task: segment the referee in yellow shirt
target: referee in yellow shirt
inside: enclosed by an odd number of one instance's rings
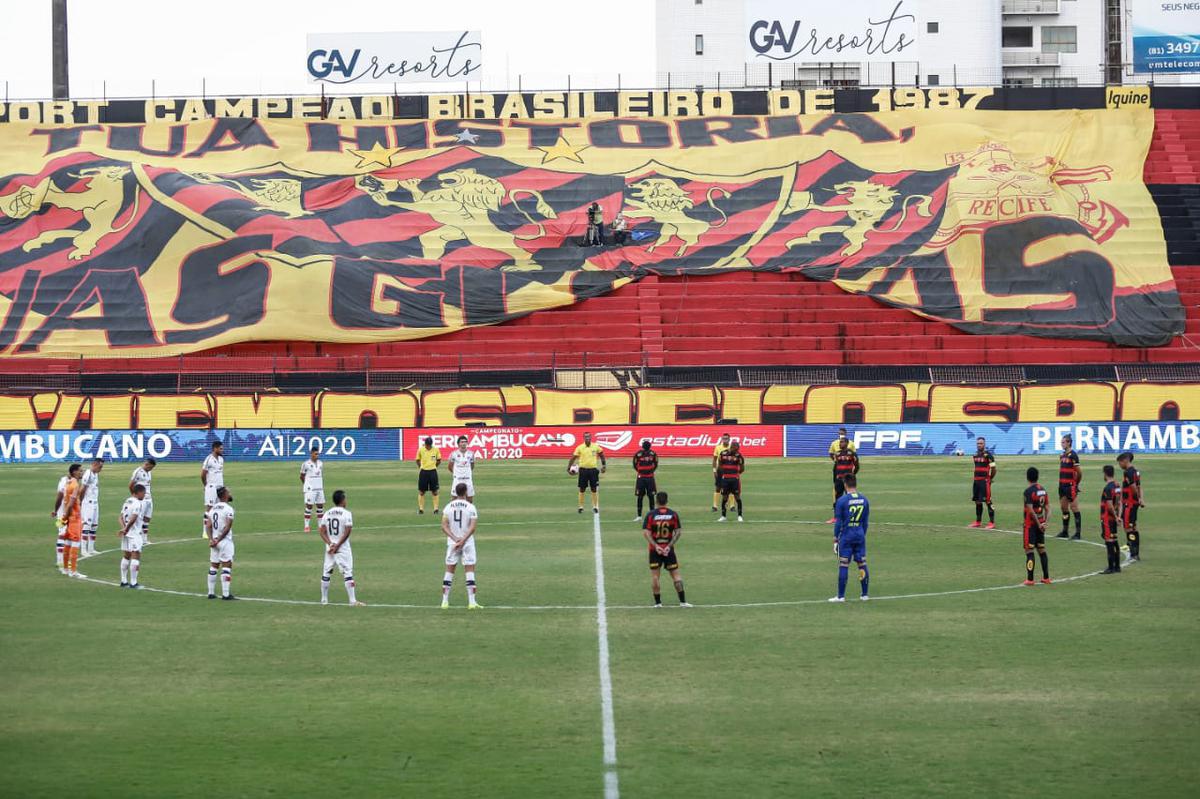
[[[718,444],[714,447],[712,459],[712,467],[714,478],[714,490],[711,510],[715,512],[722,493],[722,478],[719,471],[720,456],[730,448],[731,440],[730,433],[723,434]]]
[[[567,467],[569,474],[573,466],[578,465],[578,513],[583,513],[585,489],[591,489],[593,513],[599,514],[598,499],[599,476],[606,470],[606,458],[600,446],[592,442],[591,433],[584,432],[583,441],[574,451]]]
[[[415,458],[419,468],[418,479],[418,513],[423,515],[425,506],[425,491],[431,491],[433,498],[433,513],[437,514],[439,510],[439,481],[438,468],[442,460],[439,448],[434,447],[432,437],[426,437]]]

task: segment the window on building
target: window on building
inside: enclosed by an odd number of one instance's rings
[[[1032,26],[1012,27],[1002,27],[1002,47],[1033,47],[1033,30]]]
[[[1031,77],[1005,77],[1003,80],[1003,86],[1006,88],[1011,88],[1032,87],[1034,84],[1034,79]]]
[[[1042,26],[1041,31],[1041,38],[1042,52],[1077,53],[1077,26]]]
[[[940,75],[936,74],[927,74],[926,85],[929,86],[940,86]]]
[[[934,34],[939,33],[939,22],[933,21],[935,22],[927,22],[927,33]]]
[[[695,37],[695,55],[703,55],[704,51],[704,38],[702,34],[696,34]]]
[[[1044,87],[1073,88],[1078,86],[1078,79],[1074,77],[1062,77],[1058,78],[1043,78],[1041,85]]]

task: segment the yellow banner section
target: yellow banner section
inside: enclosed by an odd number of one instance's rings
[[[1158,212],[1141,178],[1154,120],[1145,106],[1114,110],[1005,111],[936,110],[733,117],[715,107],[696,117],[612,116],[571,120],[435,119],[354,122],[217,117],[167,124],[0,125],[0,358],[176,355],[244,341],[377,342],[425,337],[576,302],[648,275],[700,275],[732,270],[795,271],[977,333],[1024,333],[1143,346],[1163,344],[1183,329],[1183,314],[1167,263]]]
[[[239,394],[199,393],[175,396],[139,393],[94,396],[54,392],[0,395],[0,430],[248,428],[334,428],[449,427],[472,423],[499,425],[706,424],[734,418],[740,423],[1065,422],[1200,420],[1200,383],[1153,384],[1149,383],[1092,382],[1057,385],[969,386],[916,383],[870,386],[824,385],[777,385],[760,388],[691,387],[570,390],[513,387],[361,394],[327,391],[311,394]]]

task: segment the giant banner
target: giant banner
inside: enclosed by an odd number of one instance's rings
[[[708,274],[731,270],[795,271],[972,332],[1088,338],[1136,346],[1160,345],[1183,330],[1183,314],[1167,262],[1158,212],[1140,177],[1154,121],[1146,110],[971,113],[962,111],[757,117],[605,118],[573,122],[441,119],[395,124],[217,118],[178,124],[44,126],[8,123],[0,131],[0,358],[164,355],[253,340],[364,342],[420,338],[576,302],[648,275]],[[601,246],[586,246],[589,210],[604,220]],[[615,239],[608,227],[620,215],[627,230]]]

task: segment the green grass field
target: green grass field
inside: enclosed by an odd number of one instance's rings
[[[633,519],[632,479],[623,460],[603,481],[601,518],[619,791],[624,797],[1192,796],[1200,771],[1200,547],[1197,534],[1199,458],[1144,457],[1143,561],[1116,577],[1088,576],[1106,565],[1103,547],[1051,539],[1048,545],[1055,585],[1024,588],[1020,538],[1010,532],[969,530],[969,459],[873,459],[864,463],[860,487],[873,503],[869,544],[873,602],[828,605],[837,578],[829,526],[829,465],[823,461],[751,461],[745,483],[747,524],[717,524],[709,508],[711,474],[700,460],[666,462],[659,475],[686,527],[678,552],[692,609],[679,609],[667,582],[663,610],[651,610],[645,548]],[[603,796],[604,775],[593,518],[575,513],[575,488],[559,462],[483,462],[477,470],[480,613],[468,613],[460,574],[449,611],[438,610],[444,543],[434,516],[416,516],[411,465],[327,463],[326,486],[349,491],[359,596],[369,607],[350,609],[335,577],[329,607],[318,607],[321,544],[302,529],[297,464],[228,464],[237,509],[235,594],[309,604],[205,601],[208,547],[201,539],[199,465],[164,464],[155,472],[153,544],[143,556],[142,581],[149,587],[186,593],[135,592],[64,578],[53,568],[53,529],[48,513],[59,468],[3,466],[0,661],[4,674],[0,742],[6,755],[0,795],[22,797]],[[1025,460],[1002,458],[996,492],[1000,527],[1017,530]],[[115,518],[132,465],[110,464],[103,474],[102,549],[115,547]],[[1084,456],[1084,538],[1098,542],[1099,458]],[[116,582],[119,555],[111,552],[80,562],[91,578]],[[1038,462],[1049,479],[1058,461]]]

